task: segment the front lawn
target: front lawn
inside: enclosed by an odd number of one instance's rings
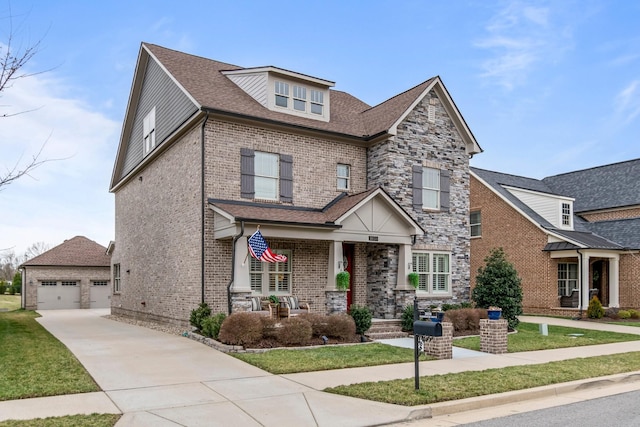
[[[508,353],[518,352],[542,350],[612,343],[628,341],[640,340],[640,335],[616,333],[605,331],[600,331],[548,325],[548,336],[544,336],[539,333],[539,325],[532,323],[520,323],[517,329],[517,333],[508,334]],[[476,336],[458,339],[454,340],[454,345],[472,350],[480,351],[480,338]]]
[[[535,387],[640,370],[640,352],[566,360],[534,365],[516,366],[494,369],[421,377],[420,390],[415,391],[414,378],[398,380],[371,382],[328,388],[323,391],[359,398],[407,406],[422,405],[519,390]]]
[[[21,304],[21,295],[0,295],[0,310],[5,311],[1,309],[6,309],[6,311],[13,311],[19,309]]]
[[[284,349],[272,350],[261,353],[237,353],[231,354],[237,358],[274,374],[282,374],[359,367],[409,362],[414,361],[414,349],[402,348],[379,343],[320,347],[309,349]],[[427,356],[422,355],[420,360],[429,360]]]
[[[0,427],[83,427],[87,426],[96,427],[113,427],[122,415],[106,414],[92,414],[90,415],[78,415],[59,417],[51,417],[43,419],[23,420],[11,420],[0,422]]]
[[[100,391],[99,387],[71,352],[34,319],[40,315],[32,311],[15,311],[11,312],[0,312],[0,360],[2,364],[0,371],[0,401],[7,400],[78,393]]]

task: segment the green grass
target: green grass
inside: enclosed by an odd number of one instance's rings
[[[21,295],[0,295],[0,309],[8,309],[8,311],[13,311],[19,309],[21,304]]]
[[[38,315],[32,311],[14,311],[12,312],[0,312],[0,358],[2,365],[0,372],[0,401],[16,399],[89,392],[101,390],[75,357],[67,348],[40,325],[35,319]]]
[[[262,353],[238,353],[232,355],[237,358],[274,374],[282,374],[337,369],[409,362],[414,360],[413,349],[396,347],[379,343],[364,344],[343,346],[330,346],[307,349],[283,349],[273,350]],[[421,360],[429,360],[425,356],[421,356]]]
[[[87,426],[96,427],[110,427],[114,426],[121,416],[112,414],[93,414],[89,415],[77,415],[61,417],[51,417],[43,419],[23,420],[11,420],[0,422],[0,427],[83,427]]]
[[[548,325],[548,336],[542,336],[539,332],[539,328],[538,324],[528,323],[520,323],[518,327],[518,332],[508,336],[508,353],[527,351],[531,351],[592,345],[612,343],[628,341],[640,340],[640,335],[616,333],[605,331],[601,331],[564,327],[560,326]],[[480,351],[480,337],[469,337],[454,340],[454,346]],[[582,334],[582,336],[570,336],[570,334]]]
[[[401,405],[410,406],[436,403],[535,387],[640,370],[640,352],[568,360],[536,365],[516,366],[498,369],[421,377],[420,382],[420,390],[415,391],[414,378],[399,380],[372,382],[329,388],[324,391],[342,395]]]
[[[631,321],[629,322],[607,322],[607,324],[611,324],[625,326],[640,327],[640,321]]]

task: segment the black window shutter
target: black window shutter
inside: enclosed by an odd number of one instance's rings
[[[422,194],[422,177],[423,169],[421,165],[414,165],[412,168],[412,179],[413,201],[413,208],[416,210],[421,210],[423,205]]]
[[[447,170],[440,170],[440,205],[441,211],[449,212],[450,208],[450,172]]]
[[[280,201],[290,203],[293,201],[293,159],[291,155],[280,154],[280,177],[279,175],[280,182]]]
[[[254,159],[255,157],[254,150],[246,148],[241,148],[241,198],[249,198],[253,199],[255,197],[254,180]]]

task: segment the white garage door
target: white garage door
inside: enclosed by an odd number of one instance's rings
[[[111,295],[110,288],[107,281],[92,281],[90,288],[90,308],[110,308],[110,299]]]
[[[37,305],[38,309],[80,309],[80,286],[79,282],[73,281],[43,281],[39,283],[37,296],[38,301]]]

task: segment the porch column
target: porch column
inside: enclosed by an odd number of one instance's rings
[[[589,290],[591,283],[589,272],[589,258],[590,258],[588,254],[581,254],[583,255],[579,258],[581,261],[580,270],[581,268],[580,277],[580,301],[581,301],[580,305],[582,309],[587,309],[589,302]]]
[[[412,261],[412,256],[411,245],[407,244],[400,244],[399,247],[399,254],[398,265],[397,278],[396,289],[406,290],[407,289],[413,290],[413,288],[408,282],[408,275],[412,270],[410,264]]]
[[[615,258],[609,258],[609,307],[619,307],[619,255],[615,255]]]
[[[234,273],[232,291],[237,292],[251,292],[249,276],[249,268],[250,262],[247,256],[248,254],[248,244],[246,236],[242,236],[237,241],[235,245]]]
[[[342,241],[333,241],[330,245],[329,250],[328,265],[328,269],[326,289],[329,290],[336,290],[336,274],[344,269],[343,258]]]

